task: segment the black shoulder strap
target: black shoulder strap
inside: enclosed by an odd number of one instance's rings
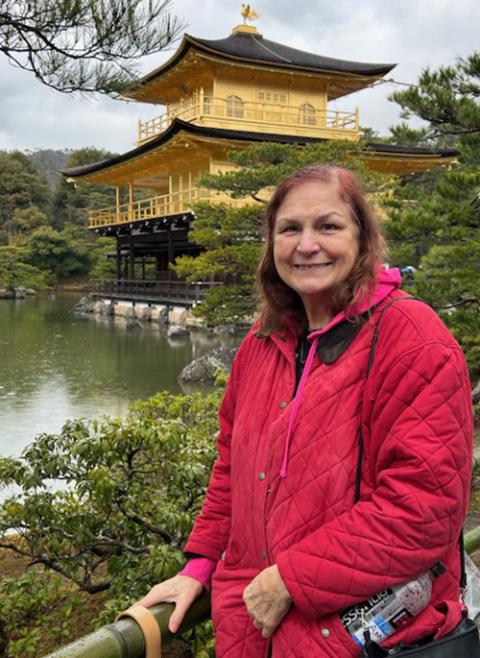
[[[366,384],[372,368],[379,335],[380,324],[385,313],[392,305],[396,303],[410,300],[414,300],[426,303],[422,300],[413,296],[404,296],[395,298],[387,303],[381,311],[380,315],[375,325],[370,348],[367,366],[367,373],[365,383]],[[359,430],[358,452],[356,472],[356,477],[354,493],[354,502],[357,503],[359,501],[361,492],[361,483],[362,465],[364,449],[364,442],[361,424]],[[465,565],[463,528],[459,538],[460,560],[460,589],[465,590],[467,583],[467,577]]]

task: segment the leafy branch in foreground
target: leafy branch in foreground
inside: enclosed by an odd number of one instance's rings
[[[134,82],[137,76],[136,62],[140,57],[161,51],[177,38],[184,27],[182,21],[170,13],[171,0],[89,0],[85,2],[70,0],[55,3],[48,0],[19,1],[7,0],[0,4],[0,51],[15,65],[34,74],[36,78],[46,85],[61,92],[98,92],[106,94],[119,93]]]
[[[31,565],[40,565],[59,574],[90,594],[109,590],[109,596],[132,600],[141,595],[149,584],[166,577],[177,569],[182,560],[181,549],[201,504],[214,457],[219,391],[210,395],[176,396],[163,392],[146,402],[136,404],[125,420],[73,421],[66,423],[59,435],[42,434],[17,458],[0,458],[0,485],[21,487],[24,492],[7,497],[0,510],[0,547],[28,559]]]

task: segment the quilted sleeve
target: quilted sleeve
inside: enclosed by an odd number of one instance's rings
[[[218,456],[213,468],[202,510],[195,522],[194,526],[184,549],[185,553],[190,553],[205,557],[217,562],[226,547],[230,529],[231,502],[230,485],[230,444],[235,412],[235,401],[237,388],[241,370],[242,355],[246,341],[244,341],[235,358],[232,367],[224,398],[220,407],[219,416],[220,429],[217,441],[218,451]]]
[[[455,550],[468,505],[472,458],[472,427],[470,386],[463,355],[452,339],[451,344],[439,341],[424,342],[420,347],[414,346],[396,358],[373,377],[367,393],[370,404],[364,435],[368,445],[368,459],[363,468],[368,470],[374,488],[347,513],[341,515],[280,554],[277,559],[279,570],[296,606],[306,616],[317,617],[343,609],[397,583],[406,582]]]

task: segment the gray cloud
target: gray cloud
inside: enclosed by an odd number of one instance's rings
[[[465,56],[478,48],[478,0],[399,0],[349,0],[297,2],[290,0],[259,0],[251,5],[262,14],[257,24],[259,30],[267,38],[305,50],[339,58],[377,62],[399,62],[392,74],[396,80],[414,83],[422,69],[452,63],[458,55]],[[75,148],[92,145],[114,151],[124,151],[132,148],[135,139],[137,118],[144,120],[161,113],[161,108],[103,98],[86,98],[79,96],[67,96],[46,89],[29,74],[12,67],[3,56],[0,60],[0,88],[3,94],[0,109],[0,149]],[[241,21],[239,0],[213,1],[176,0],[173,11],[187,20],[187,33],[206,38],[223,38]],[[398,120],[398,107],[386,99],[393,89],[392,85],[382,85],[336,101],[336,109],[352,110],[358,104],[362,124],[384,132]],[[148,72],[171,56],[171,51],[146,58],[142,63],[142,72]]]

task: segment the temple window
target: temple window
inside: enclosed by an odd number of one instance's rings
[[[288,99],[287,94],[282,92],[275,92],[263,90],[258,90],[257,97],[259,102],[273,104],[287,105]]]
[[[226,114],[228,117],[243,118],[244,114],[244,103],[240,97],[232,95],[226,98]]]
[[[307,125],[316,125],[315,108],[311,104],[305,103],[300,108],[300,119],[302,124]]]

